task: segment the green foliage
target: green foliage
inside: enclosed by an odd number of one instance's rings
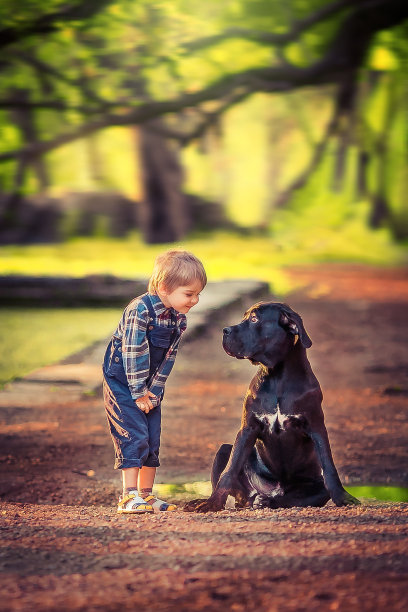
[[[378,188],[379,176],[384,176],[384,184],[380,189],[387,200],[391,211],[391,226],[396,229],[395,235],[407,238],[407,230],[401,232],[403,226],[408,227],[408,210],[405,196],[408,183],[408,171],[407,160],[408,148],[406,110],[407,97],[406,88],[406,60],[402,49],[399,53],[393,51],[395,45],[390,45],[391,51],[382,46],[376,46],[370,59],[371,65],[374,61],[378,67],[383,66],[383,71],[379,73],[376,84],[364,101],[362,111],[363,118],[362,122],[364,126],[362,140],[363,144],[370,155],[370,162],[368,167],[369,189],[374,194]],[[389,32],[384,32],[378,41],[393,41]]]
[[[41,14],[54,12],[67,4],[65,0],[47,0],[46,4],[41,0],[19,0],[18,5],[18,10],[16,10],[16,4],[14,0],[2,0],[0,7],[0,22],[3,27],[18,27],[22,28],[39,17]],[[79,4],[79,0],[77,0],[76,4]],[[70,4],[75,4],[75,1]]]
[[[51,195],[58,197],[67,192],[84,191],[101,191],[110,190],[120,192],[132,199],[140,199],[140,183],[139,176],[140,168],[137,162],[137,149],[134,132],[127,128],[111,128],[96,134],[90,138],[79,139],[69,145],[57,149],[47,156],[47,161],[55,182],[49,190]],[[96,153],[96,169],[91,166],[92,150]]]
[[[25,89],[31,103],[46,104],[33,110],[31,118],[39,141],[51,140],[65,132],[77,132],[78,141],[47,155],[46,160],[52,175],[51,195],[59,195],[66,190],[89,190],[118,189],[132,197],[141,195],[137,177],[137,162],[130,135],[112,131],[94,137],[102,162],[101,177],[90,170],[89,137],[79,138],[84,131],[77,128],[112,116],[114,122],[149,101],[167,101],[193,94],[252,69],[260,70],[282,64],[281,54],[295,66],[304,67],[320,59],[333,42],[342,19],[351,11],[350,7],[313,26],[280,50],[268,42],[250,35],[255,31],[275,34],[288,32],[292,26],[328,4],[327,0],[169,0],[113,0],[104,3],[89,17],[57,21],[55,30],[41,36],[27,36],[6,49],[6,59],[0,73],[0,84],[4,98],[13,97]],[[321,87],[312,91],[303,89],[287,94],[259,94],[230,110],[216,128],[201,139],[197,139],[183,154],[186,167],[186,186],[188,191],[222,202],[233,220],[243,226],[279,224],[282,217],[273,212],[275,199],[307,168],[328,121],[333,104],[334,89]],[[395,219],[408,217],[404,206],[407,183],[406,158],[406,71],[408,56],[406,24],[375,35],[365,66],[361,66],[361,90],[357,91],[356,128],[346,155],[350,164],[357,163],[357,149],[369,151],[369,194],[379,192],[378,167],[386,167],[386,194]],[[4,0],[0,7],[2,25],[24,30],[39,18],[65,8],[67,4],[61,0],[23,0],[16,5],[12,0]],[[355,179],[349,177],[342,187],[342,198],[328,193],[328,179],[320,190],[320,181],[315,181],[313,199],[326,199],[335,209],[332,214],[342,214],[355,199]],[[25,138],[17,127],[15,113],[7,110],[0,110],[1,152],[17,149],[25,143]],[[204,101],[195,113],[192,104],[180,117],[170,116],[172,124],[188,131],[208,112],[218,112],[224,94],[215,93],[211,102]],[[14,161],[0,166],[3,190],[8,191],[13,188],[18,166]],[[293,206],[299,215],[313,216],[313,210],[307,211],[312,193],[308,192]],[[205,37],[216,36],[233,28],[246,28],[248,35],[219,37],[213,44],[205,44]],[[26,173],[23,192],[38,192],[38,178],[31,169]],[[388,133],[385,160],[377,153],[384,130]],[[93,2],[74,0],[68,6],[88,8]],[[264,89],[261,76],[253,90]],[[389,121],[390,100],[396,109]],[[328,173],[333,172],[334,152],[331,148],[332,166]],[[56,103],[58,108],[46,106],[51,102]]]
[[[332,103],[328,96],[308,89],[301,92],[294,92],[286,96],[257,94],[244,103],[232,108],[223,116],[219,137],[211,133],[198,143],[193,143],[183,151],[182,157],[186,170],[185,190],[213,201],[221,202],[234,222],[243,227],[249,227],[259,224],[268,216],[267,209],[273,202],[307,166],[313,153],[313,147],[323,131],[330,115]],[[315,109],[318,104],[320,113],[316,116]],[[313,183],[319,191],[319,181]]]
[[[72,108],[82,105],[97,108],[89,92],[108,102],[126,101],[126,107],[137,105],[142,99],[145,91],[157,99],[166,99],[183,91],[193,91],[205,87],[222,76],[254,67],[268,66],[276,60],[273,47],[262,41],[254,42],[241,38],[220,40],[218,44],[199,47],[196,52],[185,52],[185,45],[206,36],[218,34],[229,28],[238,27],[267,32],[284,32],[298,19],[303,18],[326,4],[325,0],[287,2],[282,0],[252,2],[237,0],[220,3],[216,0],[204,2],[134,0],[115,0],[88,19],[61,24],[59,31],[46,35],[38,46],[34,37],[23,41],[16,47],[45,63],[52,70],[40,75],[37,67],[20,58],[16,63],[11,50],[9,67],[2,71],[2,80],[6,91],[9,86],[29,87],[32,101],[42,98],[46,91],[66,101]],[[320,56],[338,28],[339,19],[337,15],[306,32],[288,53],[288,57],[302,65]],[[19,2],[18,12],[9,0],[3,3],[3,16],[6,23],[28,22],[39,15],[49,13],[64,6],[60,0],[49,1],[46,7],[37,0]],[[39,111],[39,122],[45,135],[57,132],[61,113],[49,110]],[[82,115],[69,110],[63,115],[66,123],[74,125]],[[143,91],[137,89],[143,81]]]

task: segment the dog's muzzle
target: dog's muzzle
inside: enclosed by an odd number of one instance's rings
[[[245,359],[244,351],[239,349],[236,345],[236,334],[233,334],[233,330],[230,326],[223,329],[223,347],[226,353],[231,356],[240,359]]]
[[[232,331],[230,327],[227,327],[223,329],[223,347],[226,353],[231,356],[235,356],[231,351],[229,348],[229,343],[231,331]]]

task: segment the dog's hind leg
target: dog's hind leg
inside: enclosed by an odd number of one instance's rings
[[[216,454],[214,459],[212,468],[211,477],[212,488],[213,492],[217,484],[221,474],[224,470],[229,460],[231,454],[232,448],[232,444],[222,444],[218,450]]]

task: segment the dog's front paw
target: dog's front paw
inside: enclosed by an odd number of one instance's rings
[[[253,509],[257,510],[258,509],[266,508],[270,507],[270,498],[265,495],[259,494],[254,498],[252,505]]]
[[[337,507],[343,506],[360,505],[361,503],[360,501],[345,490],[343,490],[342,495],[339,496],[334,499],[333,500]]]
[[[208,501],[204,499],[196,499],[185,503],[182,509],[185,512],[196,512],[198,507],[204,502]]]
[[[186,503],[183,508],[183,511],[188,512],[195,512],[199,513],[214,512],[224,509],[225,501],[224,503],[218,499],[209,497],[211,498],[205,499],[197,499]]]

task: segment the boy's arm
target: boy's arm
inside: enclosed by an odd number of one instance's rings
[[[125,318],[122,343],[122,355],[124,368],[127,378],[129,389],[133,399],[136,400],[148,394],[148,390],[146,385],[146,381],[149,375],[150,362],[149,347],[146,333],[148,322],[148,311],[143,303],[139,303],[136,308],[131,309]]]

